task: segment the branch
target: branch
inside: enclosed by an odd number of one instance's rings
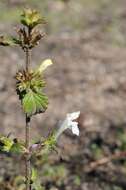
[[[84,169],[86,172],[90,172],[96,169],[97,169],[97,167],[104,165],[114,160],[117,160],[122,158],[126,158],[126,151],[122,151],[124,152],[119,152],[111,155],[107,157],[104,157],[101,159],[90,163],[88,166],[84,167]]]

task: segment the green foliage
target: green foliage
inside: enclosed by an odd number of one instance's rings
[[[44,144],[43,142],[44,146],[46,149],[46,150],[50,151],[48,150],[55,150],[56,144],[55,134],[51,134],[44,142]]]
[[[3,46],[10,46],[15,45],[13,38],[4,36],[2,36],[4,35],[0,36],[0,45]]]
[[[61,165],[55,165],[45,164],[42,171],[43,178],[48,181],[54,181],[59,187],[63,182],[63,180],[67,177],[68,171],[65,167],[66,166],[59,164]]]
[[[34,29],[35,30],[30,30],[30,34],[28,35],[28,31],[24,28],[18,28],[17,31],[18,36],[16,37],[12,37],[13,42],[15,45],[19,45],[25,52],[27,48],[31,49],[37,45],[38,45],[40,40],[44,37],[44,34],[40,32],[39,31]],[[30,38],[29,36],[30,35]]]
[[[74,183],[76,186],[80,186],[81,184],[81,180],[79,176],[77,174],[74,178]]]
[[[43,87],[45,87],[45,82],[42,77],[43,77],[43,72],[48,66],[52,64],[52,60],[48,59],[41,63],[41,65],[34,71],[30,69],[30,59],[31,55],[30,53],[31,49],[35,47],[39,42],[43,35],[40,31],[35,28],[37,25],[46,23],[41,16],[36,10],[27,9],[26,8],[21,16],[21,22],[24,26],[16,29],[18,37],[10,37],[0,36],[0,45],[5,46],[17,45],[17,46],[21,47],[24,52],[26,56],[26,60],[25,69],[17,72],[16,77],[17,82],[16,85],[16,90],[22,105],[24,113],[26,114],[26,129],[29,127],[28,123],[30,123],[30,119],[32,115],[43,112],[47,109],[48,103],[48,98],[43,92]],[[32,167],[27,163],[30,161],[33,154],[38,151],[42,148],[47,152],[55,147],[56,142],[54,136],[52,135],[44,141],[34,144],[30,146],[30,138],[29,130],[26,130],[26,137],[25,142],[20,142],[16,139],[10,139],[9,137],[5,137],[1,136],[0,139],[0,153],[4,153],[19,154],[23,155],[26,160],[26,165],[27,171]],[[32,189],[37,190],[43,190],[43,189],[37,175],[37,171],[34,169],[32,169],[32,176],[26,172],[25,184],[19,184],[21,190],[24,190],[25,186],[24,185],[28,186],[28,189],[30,189],[30,182],[32,185]],[[17,183],[23,182],[21,178],[17,179]]]
[[[114,184],[113,190],[123,190],[123,188],[121,187],[115,186]]]
[[[24,71],[20,71],[16,74],[17,84],[17,90],[20,92],[28,91],[31,90],[35,92],[40,92],[43,87],[45,86],[45,82],[42,79],[40,74],[36,74],[35,72],[31,71],[27,72],[23,70]]]
[[[22,154],[20,153],[25,153],[26,151],[26,149],[23,143],[19,142],[17,140],[15,141],[14,142],[11,147],[10,150],[11,153]]]
[[[46,160],[49,155],[49,153],[52,151],[56,151],[57,153],[56,144],[56,140],[54,134],[51,134],[50,136],[45,139],[43,139],[38,143],[34,143],[31,145],[29,151],[30,149],[31,155],[35,155],[34,154],[41,156],[42,154],[43,160]]]
[[[32,168],[31,178],[32,184],[32,188],[35,190],[44,190],[44,189],[41,185],[41,183],[38,177],[38,173],[36,169],[34,168]]]
[[[94,158],[94,159],[98,160],[96,159],[101,159],[103,157],[104,153],[101,146],[100,148],[97,144],[93,143],[91,146],[91,151]]]
[[[45,111],[47,108],[48,103],[48,99],[44,94],[40,93],[36,93],[30,90],[24,97],[22,102],[23,106],[23,108],[24,112],[28,114],[28,116],[31,116],[35,114],[45,112]]]
[[[37,175],[37,170],[34,168],[32,168],[31,180],[34,182],[37,178],[38,174]]]
[[[29,9],[25,9],[22,15],[21,16],[21,20],[20,20],[23,25],[28,27],[20,27],[16,29],[17,35],[19,36],[15,37],[11,36],[11,37],[0,36],[0,45],[5,46],[18,45],[25,51],[29,49],[31,49],[37,45],[38,45],[40,40],[44,37],[44,34],[39,31],[33,28],[39,24],[41,24],[45,23],[44,19],[40,17],[42,16],[35,10]]]
[[[21,23],[26,26],[31,28],[31,29],[35,27],[36,25],[40,24],[45,23],[45,21],[41,16],[36,10],[27,9],[26,8],[21,16]]]
[[[20,176],[16,176],[13,183],[15,183],[12,185],[16,188],[18,188],[18,190],[24,190],[25,188],[25,183],[24,185],[25,178],[24,177],[19,175]]]
[[[40,181],[37,180],[36,183],[33,183],[32,186],[34,190],[44,190],[46,189],[42,186],[41,185]]]
[[[7,152],[8,154],[8,152],[12,153],[21,154],[26,152],[26,147],[25,149],[24,143],[16,141],[18,140],[16,139],[13,140],[7,137],[1,136],[0,139],[0,152],[2,153],[3,152]]]
[[[118,128],[117,131],[117,138],[119,142],[118,145],[119,143],[119,148],[124,151],[126,150],[126,133],[124,129],[122,128]]]
[[[21,71],[23,72],[18,72],[16,76],[17,82],[17,92],[21,100],[24,112],[30,116],[34,115],[35,114],[45,112],[45,111],[47,108],[48,104],[48,100],[47,96],[42,93],[42,89],[45,85],[45,83],[42,79],[40,74],[32,71],[28,73],[29,72]]]
[[[0,152],[9,152],[13,144],[13,140],[10,139],[6,137],[2,136],[0,138]]]

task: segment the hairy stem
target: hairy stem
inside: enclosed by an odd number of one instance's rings
[[[31,154],[27,153],[25,162],[26,168],[26,175],[25,173],[26,177],[26,190],[31,190],[31,168],[30,155]],[[30,143],[30,119],[31,119],[26,113],[26,119],[25,134],[25,143],[26,149],[29,149]],[[29,69],[30,61],[30,57],[31,57],[29,49],[26,49],[26,70],[28,73]]]
[[[25,162],[26,160],[26,190],[31,190],[31,186],[30,188],[31,184],[30,186],[31,182],[31,168],[30,157],[29,153],[27,153],[26,158]],[[27,116],[27,113],[26,115],[26,133],[25,131],[26,135],[26,147],[28,150],[30,143],[29,144],[30,141],[30,117]]]
[[[27,47],[26,52],[26,70],[28,73],[29,69],[29,68],[31,60],[31,52]]]

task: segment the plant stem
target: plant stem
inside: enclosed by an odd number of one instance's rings
[[[27,47],[26,52],[26,70],[28,73],[29,69],[29,68],[31,60],[31,53],[29,49]]]
[[[25,163],[26,161],[26,190],[31,190],[31,166],[30,157],[29,153],[27,153]],[[27,116],[27,113],[26,116],[26,133],[25,131],[26,135],[26,140],[25,138],[26,142],[26,149],[29,149],[30,141],[30,117]]]
[[[31,154],[27,153],[25,162],[26,168],[26,175],[25,173],[26,177],[26,190],[31,190],[31,166],[30,155]],[[26,129],[25,134],[25,143],[26,149],[29,149],[30,143],[30,119],[31,119],[26,113],[26,122],[25,131]],[[29,72],[29,68],[31,56],[29,49],[26,49],[26,72]]]

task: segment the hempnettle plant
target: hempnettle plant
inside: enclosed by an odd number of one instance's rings
[[[48,151],[55,148],[58,139],[61,134],[68,128],[72,130],[73,134],[79,136],[79,131],[78,124],[76,120],[79,116],[81,112],[75,112],[67,115],[66,119],[62,123],[58,130],[54,130],[51,135],[49,135],[46,139],[38,141],[39,143],[30,144],[31,138],[30,140],[31,119],[34,115],[39,114],[45,112],[48,106],[48,97],[43,93],[43,89],[46,84],[43,77],[44,72],[46,68],[54,63],[49,59],[44,60],[36,69],[31,69],[31,53],[33,49],[38,45],[40,41],[45,35],[36,29],[39,24],[45,24],[45,20],[41,16],[36,10],[25,9],[21,15],[20,21],[21,25],[16,31],[18,36],[14,37],[12,36],[8,37],[4,36],[0,36],[0,46],[19,46],[24,52],[26,61],[25,62],[25,70],[23,67],[17,72],[15,77],[16,79],[16,91],[22,106],[23,111],[25,115],[25,119],[26,123],[25,128],[25,140],[21,141],[17,139],[10,138],[12,137],[0,135],[0,152],[3,153],[19,154],[25,158],[25,179],[24,183],[26,184],[26,190],[31,190],[33,186],[37,190],[38,188],[34,186],[35,182],[33,179],[34,171],[31,166],[31,157],[39,152],[40,154],[42,150]]]

